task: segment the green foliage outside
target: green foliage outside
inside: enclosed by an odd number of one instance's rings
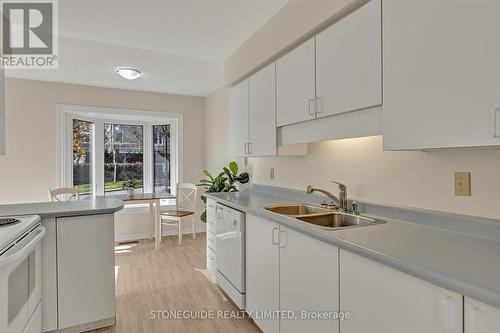
[[[126,183],[131,181],[119,181],[115,182],[109,182],[105,184],[105,191],[111,191],[116,190],[127,189],[126,184]],[[85,193],[90,193],[91,191],[91,184],[80,184],[82,185],[77,185],[77,189],[78,189],[80,194]],[[134,180],[135,184],[135,188],[139,188],[143,186],[143,181],[141,180]]]

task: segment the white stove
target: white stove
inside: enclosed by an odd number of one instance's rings
[[[40,217],[36,216],[10,217],[0,217],[0,254],[3,253],[6,248],[18,238],[24,234],[36,225],[40,223]]]
[[[41,241],[45,234],[45,230],[41,225],[39,216],[23,216],[19,217],[0,217],[0,333],[41,333]]]

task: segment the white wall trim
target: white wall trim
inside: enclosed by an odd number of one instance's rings
[[[119,235],[115,235],[115,242],[120,243],[130,242],[135,241],[148,239],[150,234],[146,233],[135,233]],[[172,228],[164,227],[162,231],[162,236],[174,236],[178,234],[177,228],[172,226]],[[192,232],[192,228],[191,224],[187,223],[186,222],[187,226],[183,227],[182,233],[184,236],[184,238],[191,237]],[[195,231],[197,234],[206,232],[206,227],[197,224],[195,227]],[[199,235],[196,236],[199,237]]]
[[[74,117],[78,117],[79,119],[92,121],[98,124],[104,121],[137,122],[153,124],[168,123],[174,125],[171,129],[171,147],[173,148],[172,161],[176,167],[171,180],[172,185],[183,181],[183,112],[154,111],[122,108],[116,108],[76,105],[64,104],[56,104],[56,167],[57,187],[62,187],[69,186],[72,182],[72,169],[68,162],[69,158],[69,154],[72,154],[72,147],[71,136],[67,133],[70,128],[71,122]],[[95,131],[94,136],[94,140],[101,139],[102,133],[100,133],[102,129],[98,127]],[[146,141],[151,140],[146,138],[144,154],[146,159],[152,159],[149,157],[150,147],[146,147]],[[104,194],[104,189],[97,187],[94,191],[95,195],[100,195]],[[94,155],[97,159],[102,155],[102,151],[94,151]],[[145,190],[152,191],[152,184],[145,184]],[[150,129],[144,131],[145,136],[149,135]],[[97,170],[98,173],[94,176],[99,177],[104,176]],[[145,170],[146,175],[152,173],[152,170]],[[176,187],[172,186],[174,192]]]

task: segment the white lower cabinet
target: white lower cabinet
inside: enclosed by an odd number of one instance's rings
[[[339,310],[338,299],[338,249],[320,241],[270,221],[251,215],[247,215],[246,224],[246,292],[247,310],[256,323],[264,333],[323,332],[338,332],[339,325],[337,320],[318,319],[319,314],[332,313]]]
[[[115,267],[114,244],[114,218],[113,214],[78,217],[57,218],[57,246],[58,326],[59,330],[105,320],[114,319],[115,315]]]
[[[265,318],[265,314],[271,312],[273,313],[279,310],[279,250],[277,244],[279,229],[279,225],[273,222],[251,215],[247,214],[246,219],[246,309],[254,321],[264,333],[279,333],[279,320],[275,317],[271,317]]]
[[[342,311],[350,311],[351,319],[342,321],[340,329],[341,333],[359,333],[363,332],[378,333],[463,333],[463,297],[460,295],[398,271],[345,251],[341,250],[340,259],[340,302]]]
[[[246,310],[264,333],[301,333],[306,332],[355,333],[500,333],[500,309],[479,302],[412,276],[323,242],[263,218],[246,214]],[[314,315],[339,312],[349,318],[340,321],[333,319],[316,319]]]
[[[464,322],[465,326],[464,333],[500,333],[500,309],[485,304],[469,298],[465,296],[464,313]]]
[[[316,333],[327,332],[334,333],[339,332],[339,321],[333,318],[328,319],[318,318],[317,315],[326,316],[332,315],[339,310],[338,269],[338,248],[280,225],[279,235],[280,307],[280,311],[292,311],[296,317],[291,321],[287,314],[280,324],[280,333],[297,333],[312,332]]]

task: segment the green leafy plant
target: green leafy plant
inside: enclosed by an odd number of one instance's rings
[[[249,182],[249,174],[245,172],[238,174],[239,168],[236,162],[233,161],[229,163],[228,167],[223,167],[223,171],[216,176],[214,176],[206,170],[202,171],[206,179],[202,179],[198,185],[205,188],[206,192],[238,192],[237,188],[235,184],[238,183],[244,184]],[[200,217],[201,221],[206,222],[206,209]],[[203,194],[201,198],[204,203],[206,203],[206,198]]]
[[[125,190],[129,190],[134,189],[141,186],[141,181],[136,179],[129,179],[131,180],[124,181],[122,185],[122,188]]]

